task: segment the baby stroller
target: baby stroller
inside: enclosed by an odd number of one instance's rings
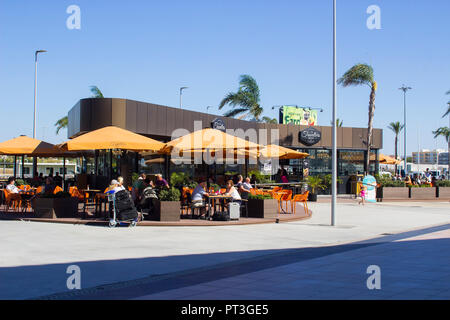
[[[136,209],[131,199],[129,194],[125,189],[116,193],[112,192],[108,192],[108,199],[110,203],[112,211],[112,218],[110,215],[109,227],[114,227],[117,225],[127,225],[131,227],[137,226],[138,218],[138,214]]]

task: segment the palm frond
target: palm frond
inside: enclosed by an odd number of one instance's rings
[[[90,86],[90,90],[93,95],[92,94],[92,98],[104,98],[103,94],[102,93],[98,87],[96,86]]]
[[[434,138],[438,138],[440,136],[444,137],[448,144],[450,137],[450,128],[448,127],[441,127],[436,130],[431,132],[434,134]]]
[[[59,134],[59,131],[62,129],[67,128],[68,124],[68,117],[66,116],[60,119],[55,123],[56,129],[56,134]]]
[[[243,113],[248,113],[249,110],[245,108],[239,108],[235,109],[232,109],[228,111],[223,115],[226,117],[234,117]]]
[[[357,64],[348,70],[342,77],[338,79],[337,83],[345,87],[353,85],[358,85],[365,84],[371,86],[374,84],[374,78],[373,69],[370,65],[364,64]]]
[[[404,127],[405,126],[398,121],[396,122],[392,122],[388,125],[388,129],[392,130],[397,136],[403,129]]]
[[[274,124],[278,124],[278,120],[276,118],[272,118],[265,116],[263,118],[262,116],[262,121],[266,123]]]

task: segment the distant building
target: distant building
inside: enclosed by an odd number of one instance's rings
[[[448,152],[442,149],[430,150],[424,149],[419,152],[413,152],[412,155],[413,159],[412,159],[414,164],[433,164],[446,165],[448,164],[449,154]]]

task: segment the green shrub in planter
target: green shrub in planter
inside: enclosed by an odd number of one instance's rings
[[[450,187],[450,180],[438,180],[440,181],[436,181],[436,186],[439,187]]]
[[[249,195],[248,199],[263,200],[272,199],[272,196],[268,195]]]
[[[261,171],[255,170],[253,170],[248,172],[248,176],[252,177],[254,174],[257,183],[269,183],[271,182],[270,175],[265,175],[260,172]]]
[[[428,188],[432,186],[428,184],[423,184],[421,185],[411,185],[412,188]]]
[[[169,189],[164,189],[159,192],[159,196],[157,197],[161,200],[159,201],[180,201],[181,194],[179,190],[173,187]]]

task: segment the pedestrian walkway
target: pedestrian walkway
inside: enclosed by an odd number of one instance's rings
[[[145,279],[132,283],[95,288],[70,295],[57,295],[52,298],[99,299],[182,299],[195,300],[210,299],[241,300],[261,299],[265,300],[290,299],[300,300],[309,299],[450,299],[450,270],[448,266],[450,259],[450,224],[390,235],[343,245],[297,249],[203,269],[154,279]],[[369,290],[367,286],[367,268],[373,264],[381,269],[381,289]]]

